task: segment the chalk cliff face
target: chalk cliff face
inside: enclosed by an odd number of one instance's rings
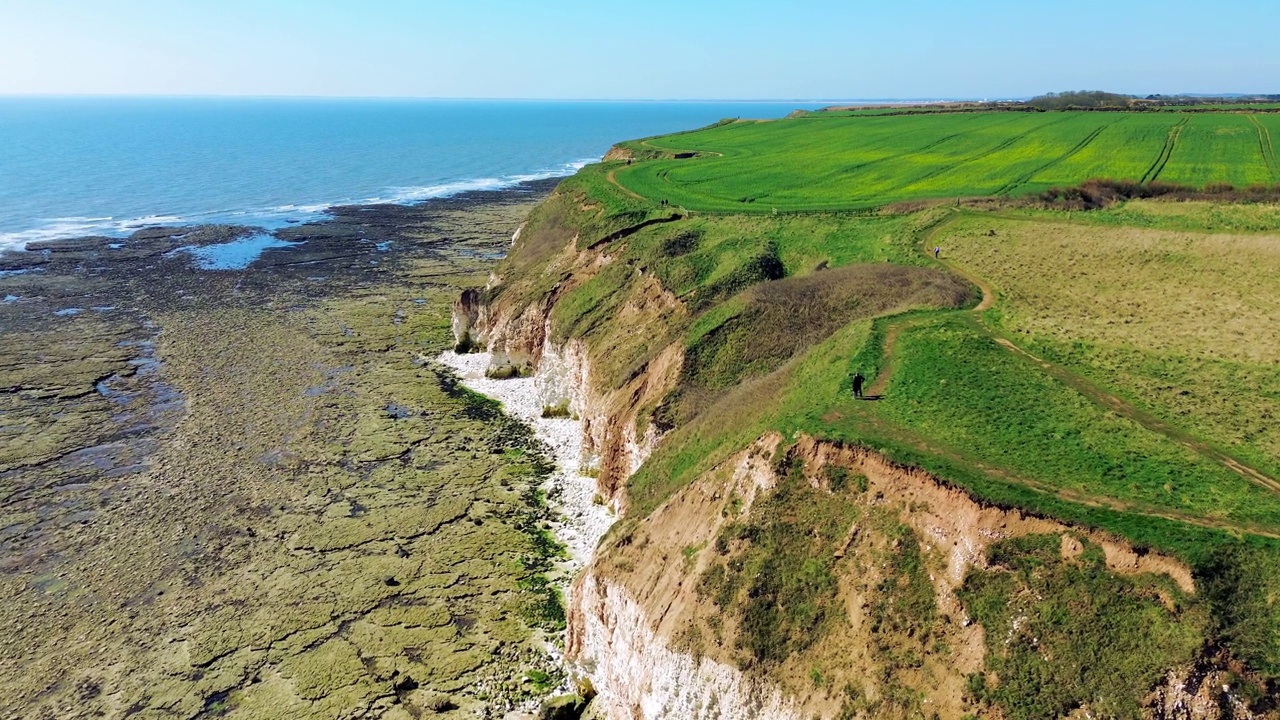
[[[533,372],[544,407],[564,406],[583,422],[585,469],[597,475],[600,495],[616,510],[621,510],[626,501],[621,492],[625,481],[651,453],[659,439],[657,428],[651,424],[639,429],[641,408],[655,406],[673,386],[678,376],[683,354],[680,346],[668,347],[645,369],[620,388],[606,389],[593,382],[592,364],[586,344],[579,340],[570,340],[558,345],[550,339],[548,309],[530,306],[517,315],[500,316],[488,331],[489,348],[494,360],[488,374],[498,378]]]
[[[585,469],[597,474],[600,494],[617,511],[624,506],[623,483],[653,451],[661,435],[646,415],[676,386],[683,360],[683,343],[675,342],[660,350],[642,367],[635,369],[619,387],[596,379],[589,345],[581,339],[556,340],[551,317],[558,297],[589,280],[613,260],[600,248],[578,249],[578,234],[565,233],[566,243],[556,251],[545,273],[557,272],[561,279],[544,295],[523,303],[514,293],[492,292],[503,285],[501,276],[495,276],[488,291],[497,297],[488,303],[481,291],[468,291],[455,303],[453,326],[458,344],[468,341],[493,353],[489,374],[494,377],[534,374],[545,407],[563,406],[583,421]],[[644,332],[645,326],[663,322],[663,318],[685,311],[678,301],[652,277],[642,277],[613,320],[622,332]]]
[[[528,241],[560,240],[537,266],[540,294],[529,270],[504,278],[505,266],[486,290],[463,295],[455,305],[454,336],[493,352],[493,376],[533,373],[544,406],[566,408],[583,422],[585,469],[597,473],[599,496],[625,518],[573,584],[566,655],[598,691],[594,712],[613,720],[674,718],[734,720],[928,716],[948,719],[988,713],[974,697],[974,681],[990,676],[986,664],[992,642],[960,597],[972,571],[1000,571],[988,555],[997,544],[1021,538],[1052,539],[1054,562],[1091,562],[1117,577],[1152,578],[1190,596],[1198,591],[1188,569],[1171,558],[1136,551],[1112,537],[980,503],[933,475],[896,465],[871,450],[768,432],[672,496],[646,517],[627,517],[626,482],[663,439],[649,415],[677,385],[685,358],[683,342],[673,342],[624,375],[600,370],[609,360],[599,343],[556,334],[557,301],[615,262],[601,247],[581,248],[574,229],[562,227]],[[745,536],[768,523],[780,504],[798,493],[842,524],[834,536],[814,528],[811,549],[832,582],[816,615],[812,632],[777,621],[791,635],[762,641],[752,613],[752,594],[774,592],[747,575],[762,562]],[[1152,719],[1204,720],[1255,717],[1233,691],[1233,680],[1224,663],[1201,655],[1194,663],[1168,668],[1167,676],[1142,701],[1142,715]],[[633,336],[688,311],[679,300],[639,269],[628,295],[610,319],[610,333]],[[1015,620],[1003,642],[1018,640],[1019,620]],[[1085,705],[1072,716],[1094,717],[1099,711]],[[909,558],[909,579],[900,581],[902,557]]]
[[[567,644],[568,655],[588,674],[600,692],[596,702],[608,718],[721,718],[731,720],[802,718],[801,704],[775,684],[747,675],[714,653],[694,653],[675,642],[693,601],[690,583],[697,579],[692,567],[675,565],[671,555],[715,535],[725,520],[716,509],[733,493],[748,509],[759,494],[770,491],[776,481],[767,453],[779,440],[772,435],[726,463],[717,475],[726,475],[724,485],[716,490],[702,482],[659,512],[653,531],[663,538],[663,547],[653,546],[647,525],[641,537],[630,536],[575,580]]]
[[[928,474],[896,466],[875,453],[804,438],[787,450],[780,435],[769,434],[687,487],[642,522],[608,542],[574,586],[568,649],[601,690],[598,702],[612,718],[772,718],[851,717],[873,707],[890,716],[908,708],[895,704],[904,686],[912,690],[914,706],[942,718],[961,718],[977,710],[966,698],[967,676],[984,671],[987,631],[970,617],[956,595],[970,570],[989,568],[987,550],[997,541],[1030,536],[1056,536],[1063,559],[1077,557],[1087,545],[1100,549],[1108,571],[1127,576],[1158,575],[1190,594],[1196,590],[1188,569],[1168,557],[1138,553],[1109,537],[982,504]],[[839,585],[834,606],[846,615],[824,639],[760,673],[738,648],[746,628],[736,624],[707,593],[704,578],[723,552],[734,558],[734,548],[715,547],[729,525],[761,516],[760,504],[784,482],[775,469],[788,460],[799,464],[804,482],[832,503],[849,501],[831,487],[836,468],[867,481],[853,502],[864,511],[832,549]],[[887,600],[884,553],[902,542],[918,542],[932,597],[934,621],[927,644],[905,633],[888,637],[898,648],[886,648],[878,611]],[[1223,685],[1232,682],[1226,670],[1203,661],[1197,668],[1171,670],[1165,682],[1147,698],[1145,716],[1156,718],[1254,717]],[[919,654],[905,666],[892,656],[895,649],[917,650]],[[894,526],[909,528],[904,534],[885,533]]]
[[[571,616],[571,655],[600,691],[594,703],[604,717],[620,720],[635,718],[670,718],[744,720],[759,718],[786,720],[805,718],[796,699],[785,695],[777,686],[742,673],[735,667],[712,659],[673,649],[670,640],[655,634],[650,616],[625,587],[603,579],[589,569],[575,586],[576,597]]]
[[[455,349],[460,352],[467,352],[481,345],[482,339],[474,336],[481,309],[481,294],[479,290],[473,289],[466,289],[454,303],[452,313],[452,330],[455,340]]]

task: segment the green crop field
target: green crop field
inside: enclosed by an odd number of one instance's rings
[[[695,211],[767,213],[774,211],[869,209],[900,201],[992,195],[1016,196],[1102,177],[1145,182],[1159,181],[1197,187],[1224,182],[1240,188],[1280,182],[1271,137],[1280,134],[1280,117],[1272,114],[1147,112],[1143,113],[1098,112],[992,113],[925,113],[889,116],[870,114],[838,115],[814,114],[774,121],[738,121],[701,130],[625,144],[641,160],[612,170],[616,183],[635,193]]]

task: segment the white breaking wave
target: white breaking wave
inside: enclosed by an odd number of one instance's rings
[[[385,195],[360,199],[345,199],[322,203],[305,203],[287,204],[254,210],[215,210],[184,215],[172,214],[157,214],[125,219],[110,217],[71,217],[44,219],[39,227],[13,232],[0,232],[0,253],[9,250],[25,250],[29,243],[95,235],[123,238],[144,227],[208,224],[234,224],[258,226],[269,230],[282,228],[290,224],[308,222],[322,218],[330,208],[341,205],[410,204],[432,199],[449,197],[467,192],[503,190],[527,182],[570,176],[600,158],[589,158],[563,164],[557,168],[537,173],[512,175],[499,178],[480,178],[420,187],[389,187]]]
[[[390,188],[391,196],[366,199],[355,204],[406,204],[431,199],[454,196],[465,192],[498,190],[513,187],[523,183],[569,176],[593,162],[597,162],[600,158],[591,158],[567,163],[556,169],[537,173],[512,175],[499,178],[481,178],[429,186]]]
[[[25,250],[27,243],[95,235],[111,237],[123,237],[145,227],[164,226],[177,226],[209,222],[201,216],[159,215],[149,215],[123,220],[110,217],[69,217],[44,220],[45,224],[39,227],[17,232],[0,233],[0,252],[7,250]]]
[[[292,204],[288,204],[275,207],[271,209],[272,212],[285,213],[295,213],[299,212],[306,213],[319,213],[324,211],[333,205],[326,203],[320,203],[316,204],[304,204],[300,205]]]
[[[30,242],[91,234],[106,223],[110,223],[113,219],[109,217],[103,218],[70,217],[47,220],[44,227],[18,232],[0,233],[0,252],[7,250],[22,250]]]
[[[452,183],[421,187],[411,187],[389,188],[389,196],[369,198],[361,204],[405,204],[429,199],[447,197],[471,191],[488,191],[501,189],[516,183],[496,178],[483,178]]]

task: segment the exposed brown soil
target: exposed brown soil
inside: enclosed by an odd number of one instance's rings
[[[897,466],[874,452],[801,437],[789,453],[802,461],[808,482],[829,493],[829,502],[859,505],[866,517],[886,517],[908,525],[920,540],[934,588],[940,626],[936,653],[926,653],[919,673],[896,671],[895,683],[908,682],[927,708],[945,718],[959,718],[974,711],[963,702],[965,675],[982,669],[986,652],[982,627],[970,623],[955,594],[970,569],[986,567],[986,548],[998,540],[1036,534],[1060,534],[1064,557],[1070,558],[1085,541],[1103,548],[1108,569],[1123,574],[1159,574],[1168,576],[1189,594],[1196,591],[1189,569],[1169,556],[1138,552],[1112,536],[985,505],[924,472]],[[743,660],[733,643],[741,628],[697,587],[704,573],[717,558],[716,539],[728,522],[764,522],[755,508],[779,481],[774,468],[784,438],[772,432],[680,491],[642,522],[632,522],[615,534],[597,561],[595,572],[602,582],[638,601],[655,633],[670,647],[734,667],[743,667]],[[858,521],[835,547],[843,619],[820,642],[767,672],[767,680],[795,697],[801,715],[836,716],[845,705],[844,685],[853,684],[872,701],[888,690],[877,678],[884,662],[867,609],[876,603],[880,573],[877,557],[894,541],[880,532],[876,521]],[[866,492],[831,491],[828,469],[839,467],[868,479]],[[822,668],[822,685],[814,686],[812,668]],[[582,651],[571,634],[569,652]]]

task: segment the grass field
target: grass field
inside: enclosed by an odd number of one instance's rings
[[[898,116],[813,114],[775,121],[744,121],[626,144],[639,157],[666,154],[613,169],[617,184],[636,193],[694,211],[749,213],[810,210],[862,210],[901,201],[958,197],[1024,194],[1101,177],[1148,182],[1157,180],[1197,187],[1223,182],[1239,187],[1280,182],[1270,135],[1280,135],[1280,117],[1272,114],[1162,112],[1158,113],[992,113],[924,113]],[[695,153],[694,157],[676,159],[673,155]]]
[[[1080,215],[1075,222],[973,216],[960,220],[937,235],[954,261],[983,275],[997,287],[1000,296],[999,327],[1037,355],[1068,366],[1115,393],[1130,398],[1164,420],[1238,456],[1275,478],[1280,475],[1280,376],[1280,283],[1275,279],[1280,263],[1280,245],[1274,235],[1246,232],[1191,232],[1177,227],[1207,224],[1204,214],[1214,212],[1220,226],[1262,224],[1256,217],[1264,209],[1243,207],[1233,214],[1208,204],[1172,206],[1155,203],[1134,203],[1119,216],[1164,223],[1164,228],[1098,227],[1107,217]],[[1169,215],[1174,208],[1186,214]]]
[[[1154,514],[1174,512],[1193,519],[1222,519],[1241,527],[1280,532],[1280,496],[1251,482],[1170,437],[1095,402],[1088,395],[1037,368],[1032,360],[1003,348],[979,328],[956,318],[913,327],[898,339],[892,378],[883,400],[875,404],[876,412],[973,464],[999,468],[1032,486],[1063,491],[1072,498],[1117,500],[1120,506]]]

